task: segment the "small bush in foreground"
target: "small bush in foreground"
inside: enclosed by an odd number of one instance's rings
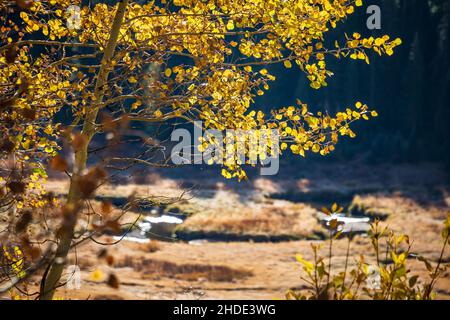
[[[398,235],[388,228],[382,228],[377,220],[371,226],[369,235],[376,260],[375,264],[370,264],[362,254],[350,270],[350,252],[352,236],[348,236],[348,241],[344,271],[340,272],[333,272],[332,260],[333,256],[333,242],[341,235],[340,226],[337,219],[333,219],[336,214],[342,210],[333,205],[332,210],[323,210],[332,218],[329,224],[330,230],[330,238],[328,242],[328,259],[320,255],[321,245],[311,244],[314,259],[311,263],[298,254],[297,259],[303,266],[305,274],[302,278],[308,285],[307,292],[297,292],[290,289],[286,294],[286,298],[290,300],[347,300],[362,299],[385,300],[428,300],[436,298],[436,294],[433,290],[438,280],[447,270],[448,264],[443,263],[444,254],[449,242],[450,212],[447,216],[442,233],[443,243],[438,260],[434,265],[425,257],[411,253],[412,243],[407,235],[402,234]],[[412,274],[408,264],[409,258],[414,258],[424,263],[429,275],[429,279],[422,279],[416,274]]]

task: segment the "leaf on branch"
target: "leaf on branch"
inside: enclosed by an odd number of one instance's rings
[[[32,220],[33,218],[32,214],[30,211],[26,211],[21,214],[21,215],[15,226],[15,231],[17,234],[21,233],[26,230],[27,227]]]
[[[18,55],[18,51],[16,46],[11,46],[13,47],[8,48],[5,53],[5,58],[7,63],[10,64],[14,63]]]
[[[20,181],[12,181],[8,183],[7,186],[13,193],[17,194],[21,194],[25,192],[25,183],[24,183]]]
[[[63,172],[67,170],[68,168],[68,164],[66,160],[62,157],[59,155],[58,155],[51,159],[50,164],[51,169],[56,170],[54,171],[59,171]]]

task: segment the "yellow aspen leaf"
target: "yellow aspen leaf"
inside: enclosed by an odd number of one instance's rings
[[[52,129],[51,125],[47,125],[44,131],[46,134],[51,135],[53,132],[53,127]]]
[[[292,68],[292,64],[291,61],[287,60],[284,61],[284,66],[287,68]]]
[[[337,203],[333,203],[332,208],[331,206],[331,211],[334,212],[336,212],[338,210],[338,206]]]
[[[234,24],[233,20],[230,19],[227,23],[226,28],[227,26],[227,29],[231,31],[232,29],[233,31],[235,27]]]
[[[91,274],[90,277],[92,281],[98,282],[103,280],[104,276],[103,272],[99,269],[94,270]]]
[[[312,148],[312,150],[315,154],[316,153],[320,151],[320,146],[318,144],[314,144]]]
[[[305,152],[303,148],[300,148],[299,150],[299,154],[303,157],[305,157]]]
[[[132,104],[131,110],[132,108],[133,110],[138,108],[138,107],[142,105],[142,101],[138,100],[136,101]]]
[[[154,116],[157,118],[161,118],[163,115],[163,114],[159,109],[154,112]]]
[[[29,20],[28,14],[24,11],[21,11],[20,13],[20,17],[26,22],[30,21]]]

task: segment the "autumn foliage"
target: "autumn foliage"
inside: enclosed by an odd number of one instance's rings
[[[101,167],[87,169],[91,143],[96,135],[107,134],[114,140],[132,123],[158,124],[175,120],[189,122],[202,120],[206,129],[276,130],[281,136],[281,145],[269,144],[269,154],[290,152],[303,156],[310,152],[326,155],[333,151],[341,136],[355,137],[350,125],[355,121],[377,116],[365,103],[358,102],[333,115],[324,112],[310,113],[307,105],[299,99],[290,106],[273,106],[273,112],[264,114],[255,103],[255,97],[264,95],[276,79],[268,70],[271,64],[283,64],[285,68],[296,68],[308,78],[312,89],[321,89],[333,74],[327,65],[327,60],[347,58],[369,62],[368,52],[373,51],[380,55],[392,55],[395,47],[401,44],[400,39],[364,37],[355,31],[338,39],[326,39],[327,32],[334,28],[362,5],[361,1],[298,0],[210,1],[174,0],[149,1],[144,4],[123,0],[114,5],[100,3],[93,6],[82,6],[82,1],[53,0],[49,1],[1,1],[0,66],[0,145],[2,166],[0,170],[1,206],[21,212],[35,208],[42,208],[57,201],[42,188],[48,168],[65,173],[71,182],[66,205],[61,209],[64,219],[56,234],[57,250],[50,262],[51,266],[42,287],[42,298],[51,298],[61,275],[64,260],[70,250],[78,216],[85,200],[92,197],[97,186],[107,180],[108,173]],[[111,157],[104,159],[103,165],[114,167],[115,163],[130,162],[157,166],[148,155],[159,148],[146,140],[148,150],[131,158]],[[223,165],[222,174],[228,178],[246,179],[245,166],[235,159]],[[74,159],[71,163],[59,153],[64,144],[74,152]],[[247,148],[249,161],[268,151]],[[199,147],[204,149],[215,141],[205,139]],[[67,121],[58,121],[57,114],[68,114]],[[114,222],[107,221],[108,226],[118,229]]]

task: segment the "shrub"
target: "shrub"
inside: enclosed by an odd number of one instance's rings
[[[395,233],[387,227],[382,228],[378,220],[373,223],[369,232],[369,236],[377,263],[370,265],[362,254],[354,267],[350,270],[350,252],[352,236],[348,235],[348,241],[344,271],[340,272],[334,272],[332,263],[333,253],[333,241],[342,235],[341,227],[335,218],[330,221],[330,237],[328,241],[328,255],[327,259],[319,254],[322,245],[311,244],[314,259],[311,263],[298,254],[296,259],[302,264],[305,275],[301,277],[306,283],[308,288],[306,293],[289,290],[286,294],[286,298],[290,300],[347,300],[362,299],[385,300],[428,300],[436,298],[436,294],[433,290],[438,280],[446,270],[448,266],[443,260],[446,247],[450,242],[449,236],[450,222],[450,212],[444,223],[442,234],[443,242],[438,261],[434,265],[425,257],[411,253],[412,243],[407,235]],[[429,275],[429,279],[420,279],[418,275],[412,273],[408,265],[408,258],[415,258],[424,263]],[[332,210],[324,210],[324,212],[332,217],[342,210],[333,205]]]

